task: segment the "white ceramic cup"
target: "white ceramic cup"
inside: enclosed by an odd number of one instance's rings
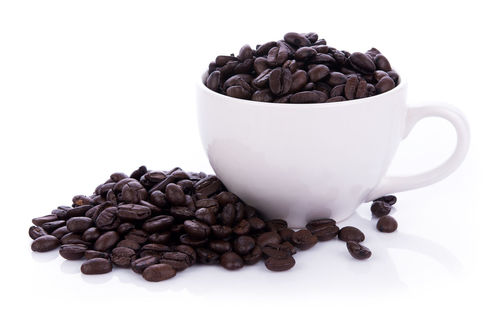
[[[397,87],[385,93],[371,97],[341,102],[310,104],[283,104],[258,102],[234,98],[217,93],[207,88],[202,81],[206,76],[205,72],[197,87],[197,105],[200,136],[212,168],[229,190],[237,195],[248,204],[257,208],[269,217],[286,219],[290,226],[301,227],[311,219],[327,217],[341,221],[349,217],[362,202],[368,202],[381,196],[426,186],[447,177],[462,163],[468,150],[470,137],[467,121],[457,109],[447,106],[435,104],[409,108],[406,103],[407,84],[403,79]],[[385,176],[401,140],[405,138],[417,122],[425,117],[441,117],[451,122],[457,133],[457,142],[455,151],[444,163],[428,171],[412,176]]]

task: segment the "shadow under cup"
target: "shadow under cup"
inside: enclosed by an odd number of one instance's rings
[[[284,218],[292,227],[303,227],[307,221],[316,218],[328,217],[340,221],[349,217],[377,185],[385,174],[403,136],[407,111],[406,100],[407,87],[405,81],[400,81],[397,87],[385,93],[367,98],[331,103],[299,104],[258,102],[234,98],[217,93],[207,88],[203,82],[206,76],[206,71],[197,86],[197,104],[199,128],[202,143],[214,171],[230,191],[235,193],[246,203],[256,208],[269,218]]]

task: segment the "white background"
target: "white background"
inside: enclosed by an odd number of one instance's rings
[[[0,117],[1,265],[1,306],[36,308],[40,310],[102,308],[136,309],[143,306],[161,309],[181,308],[182,304],[209,309],[227,307],[250,309],[280,306],[301,309],[308,307],[363,309],[406,310],[498,307],[498,218],[499,139],[498,100],[499,79],[498,12],[491,1],[202,1],[14,1],[0,1]],[[362,263],[349,257],[342,242],[326,242],[296,256],[297,266],[287,273],[271,273],[261,264],[232,273],[217,267],[194,267],[171,280],[151,285],[129,270],[118,270],[104,276],[84,276],[79,273],[80,262],[64,261],[56,252],[32,254],[27,233],[31,218],[49,213],[55,206],[69,204],[73,194],[89,194],[114,171],[130,172],[142,163],[155,170],[180,166],[187,170],[211,171],[198,137],[193,87],[208,64],[218,54],[237,52],[241,45],[280,39],[286,31],[316,32],[335,48],[361,52],[375,45],[409,81],[409,104],[431,99],[448,102],[460,108],[471,122],[472,146],[465,163],[447,179],[433,186],[397,195],[399,199],[394,215],[401,225],[396,234],[377,233],[367,205],[360,207],[358,214],[344,223],[360,226],[367,234],[366,245],[373,250],[373,258]],[[454,149],[454,130],[444,120],[423,120],[402,144],[390,172],[416,173],[440,163]]]

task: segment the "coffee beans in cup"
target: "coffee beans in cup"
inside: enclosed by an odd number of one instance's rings
[[[242,46],[238,54],[222,55],[217,56],[215,60],[209,64],[208,74],[204,82],[209,89],[231,97],[263,102],[288,103],[312,103],[335,102],[364,98],[384,93],[394,88],[399,82],[399,75],[393,70],[389,61],[378,49],[372,48],[365,52],[350,52],[332,47],[327,45],[326,40],[320,39],[316,33],[301,33],[289,32],[280,40],[272,41],[257,45],[254,50],[249,44]]]

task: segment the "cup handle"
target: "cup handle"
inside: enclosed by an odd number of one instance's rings
[[[426,117],[440,117],[446,119],[454,126],[457,136],[457,141],[455,149],[452,155],[440,165],[432,169],[419,174],[408,176],[385,176],[381,181],[379,185],[367,195],[365,202],[371,201],[384,195],[405,191],[426,186],[437,182],[445,178],[458,168],[463,161],[467,153],[470,142],[470,133],[468,123],[465,117],[457,108],[441,104],[432,103],[428,105],[408,108],[404,132],[403,131],[402,139],[406,138],[417,122]]]

